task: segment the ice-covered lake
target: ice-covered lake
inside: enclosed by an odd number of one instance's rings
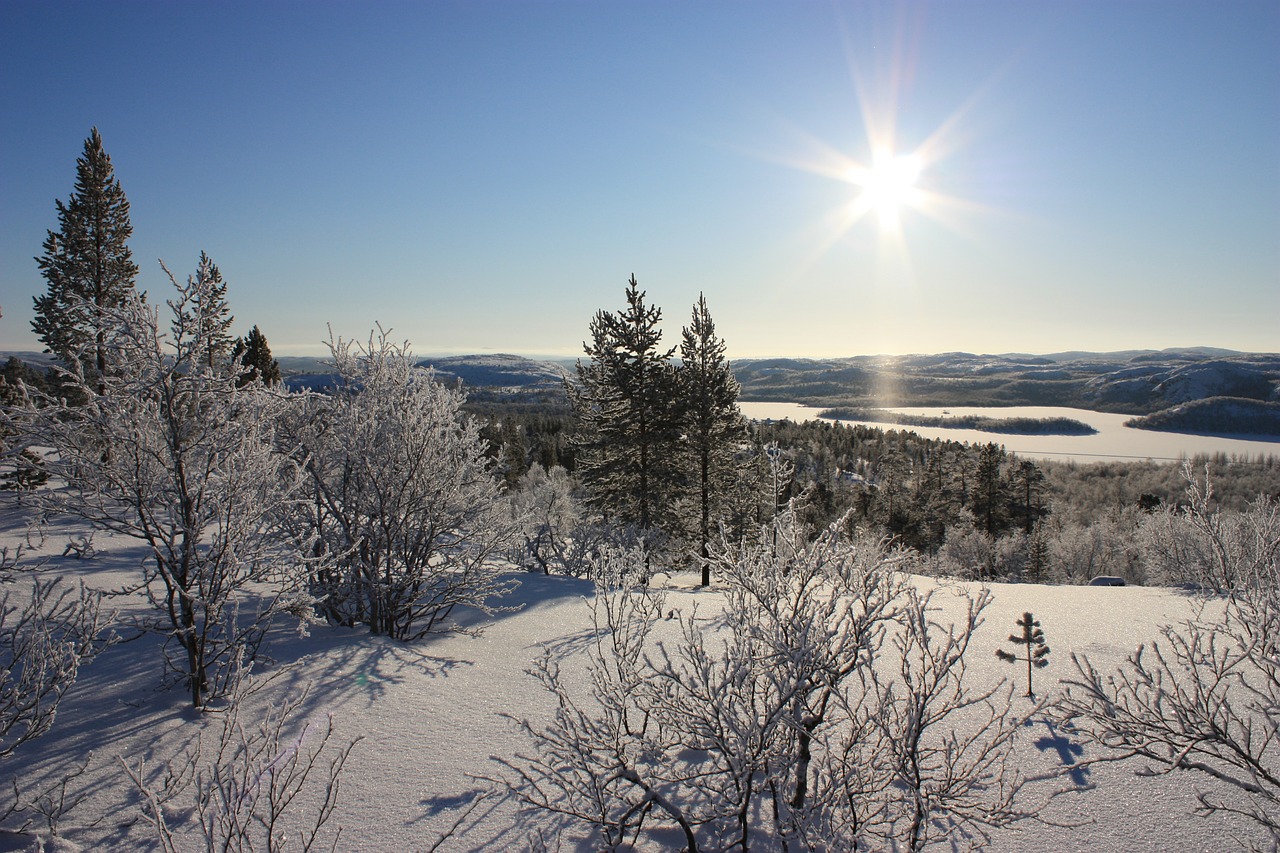
[[[1061,407],[894,407],[891,411],[935,417],[978,415],[995,418],[1070,418],[1089,424],[1098,431],[1092,435],[1013,435],[968,429],[910,426],[867,421],[841,421],[911,431],[929,438],[975,443],[996,442],[1022,457],[1099,461],[1107,459],[1130,459],[1177,460],[1195,455],[1221,453],[1249,456],[1280,455],[1280,442],[1144,430],[1123,426],[1132,416]],[[799,422],[817,419],[820,409],[793,403],[773,402],[739,402],[740,410],[753,420],[788,419]]]

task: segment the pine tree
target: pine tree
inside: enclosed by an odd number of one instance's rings
[[[204,300],[203,304],[195,305],[181,318],[185,322],[198,322],[204,326],[200,331],[200,338],[207,349],[200,360],[212,370],[219,371],[229,369],[236,340],[229,332],[234,319],[226,300],[227,285],[223,280],[219,269],[203,251],[200,255],[195,276],[205,284],[198,289],[198,296]]]
[[[266,339],[256,324],[243,339],[237,340],[231,354],[233,361],[238,359],[246,372],[242,373],[237,382],[240,388],[258,379],[267,384],[279,383],[282,378],[278,363],[273,357]]]
[[[44,254],[36,259],[49,288],[45,294],[34,298],[35,315],[31,326],[48,351],[56,355],[70,369],[77,361],[87,377],[101,377],[109,370],[108,335],[114,321],[109,311],[123,304],[134,285],[138,270],[126,242],[132,234],[128,203],[95,126],[84,145],[84,155],[78,159],[75,189],[66,204],[56,200],[60,230],[50,231],[43,245]]]
[[[590,325],[592,341],[583,348],[590,361],[577,365],[578,383],[567,386],[579,427],[577,470],[588,491],[588,502],[614,522],[638,527],[642,532],[668,528],[674,517],[676,482],[676,452],[680,421],[675,371],[670,362],[675,349],[661,350],[660,309],[647,305],[633,274],[626,289],[627,309],[616,314],[600,310]]]
[[[713,519],[720,515],[735,466],[733,452],[736,444],[746,438],[746,425],[736,403],[740,388],[725,357],[725,342],[718,337],[703,294],[693,308],[691,325],[683,328],[679,376],[684,402],[686,439],[693,463],[697,488],[696,499],[700,510],[698,535],[699,551],[702,561],[702,586],[710,584],[710,541]]]
[[[1039,519],[1048,514],[1048,510],[1043,501],[1043,491],[1045,487],[1045,476],[1037,465],[1030,460],[1022,460],[1011,468],[1008,475],[1013,514],[1019,518],[1024,533],[1030,535]]]
[[[976,524],[990,536],[995,537],[1007,527],[1007,482],[1001,478],[1001,470],[1006,457],[1005,448],[994,443],[989,443],[979,448],[975,482],[971,498]]]
[[[1011,634],[1008,641],[1025,647],[1026,655],[1028,687],[1026,696],[1034,698],[1032,686],[1032,668],[1045,668],[1049,662],[1047,658],[1051,650],[1045,643],[1044,634],[1039,623],[1030,612],[1024,612],[1023,616],[1015,622],[1022,630],[1022,635]],[[1015,663],[1019,658],[1017,653],[1010,653],[998,648],[995,656],[1009,663]]]

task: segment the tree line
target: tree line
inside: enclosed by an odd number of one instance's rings
[[[133,233],[129,205],[96,126],[84,143],[82,155],[77,159],[75,187],[67,201],[56,200],[58,230],[48,230],[41,255],[35,259],[47,286],[45,293],[35,296],[32,328],[48,353],[52,353],[66,370],[73,365],[101,392],[105,389],[100,380],[114,367],[112,336],[116,322],[111,312],[124,306],[134,291],[139,270],[127,243]],[[280,381],[279,366],[272,357],[266,338],[256,325],[244,337],[234,338],[229,331],[234,321],[226,301],[226,284],[213,261],[202,251],[197,262],[198,274],[209,281],[199,298],[207,303],[188,308],[188,320],[197,319],[208,326],[203,331],[204,357],[212,367],[219,360],[236,360],[247,368],[244,380],[260,375],[268,381]]]

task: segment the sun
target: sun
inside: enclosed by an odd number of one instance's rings
[[[918,207],[924,195],[916,185],[923,169],[923,161],[919,154],[898,155],[885,150],[875,152],[870,167],[856,166],[851,168],[847,177],[850,182],[861,187],[861,192],[854,202],[855,214],[859,216],[874,212],[879,217],[882,227],[896,223],[902,210],[907,207]]]

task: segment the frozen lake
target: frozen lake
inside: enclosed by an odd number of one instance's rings
[[[1097,434],[1082,436],[1054,435],[1015,435],[974,430],[888,424],[872,421],[841,421],[911,431],[928,438],[974,443],[997,442],[1010,451],[1027,458],[1073,459],[1080,461],[1099,461],[1107,459],[1148,459],[1167,461],[1202,454],[1222,453],[1252,456],[1280,454],[1280,442],[1140,430],[1123,426],[1132,416],[1061,407],[895,407],[891,411],[937,417],[949,415],[979,415],[996,418],[1034,418],[1067,417],[1089,424],[1097,430]],[[752,420],[789,419],[798,422],[817,419],[819,409],[794,403],[766,402],[739,402],[739,408]]]

